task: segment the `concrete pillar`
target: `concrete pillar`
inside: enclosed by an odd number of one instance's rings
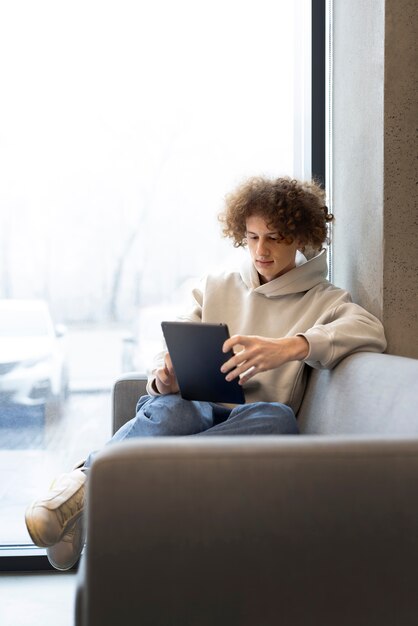
[[[418,115],[417,97],[418,77],[417,27],[418,13],[416,0],[386,0],[385,23],[384,150],[384,208],[383,301],[383,319],[389,340],[389,350],[394,353],[418,358],[418,167],[417,137]]]
[[[417,13],[415,0],[334,0],[333,7],[333,115],[332,148],[333,209],[336,219],[334,230],[333,279],[336,284],[349,290],[357,302],[383,320],[388,340],[388,352],[418,358],[418,232],[416,122],[418,118],[416,100],[417,76]]]

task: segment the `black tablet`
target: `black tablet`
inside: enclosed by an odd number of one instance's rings
[[[237,379],[229,382],[225,380],[225,375],[219,370],[223,363],[233,356],[233,352],[223,353],[222,347],[229,334],[227,325],[219,324],[163,321],[161,324],[168,351],[170,355],[179,386],[181,395],[184,399],[214,402],[240,404],[245,403],[244,392]]]

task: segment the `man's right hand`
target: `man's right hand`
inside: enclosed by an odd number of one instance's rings
[[[164,367],[159,368],[154,372],[155,376],[155,386],[160,394],[164,394],[177,393],[179,390],[179,388],[172,364],[171,358],[168,351],[165,356],[164,363]]]

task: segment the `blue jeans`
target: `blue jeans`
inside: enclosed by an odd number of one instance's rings
[[[142,396],[137,403],[135,417],[120,428],[111,439],[109,444],[120,442],[126,439],[138,437],[182,436],[260,435],[287,434],[299,434],[298,428],[295,416],[291,408],[286,405],[278,403],[261,402],[239,405],[231,409],[214,403],[183,400],[179,394],[170,394],[158,396]],[[84,464],[86,468],[90,466],[94,455],[93,452]]]

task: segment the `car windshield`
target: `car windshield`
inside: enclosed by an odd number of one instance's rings
[[[0,337],[14,337],[47,336],[49,329],[48,319],[44,311],[36,310],[13,310],[0,310]]]

